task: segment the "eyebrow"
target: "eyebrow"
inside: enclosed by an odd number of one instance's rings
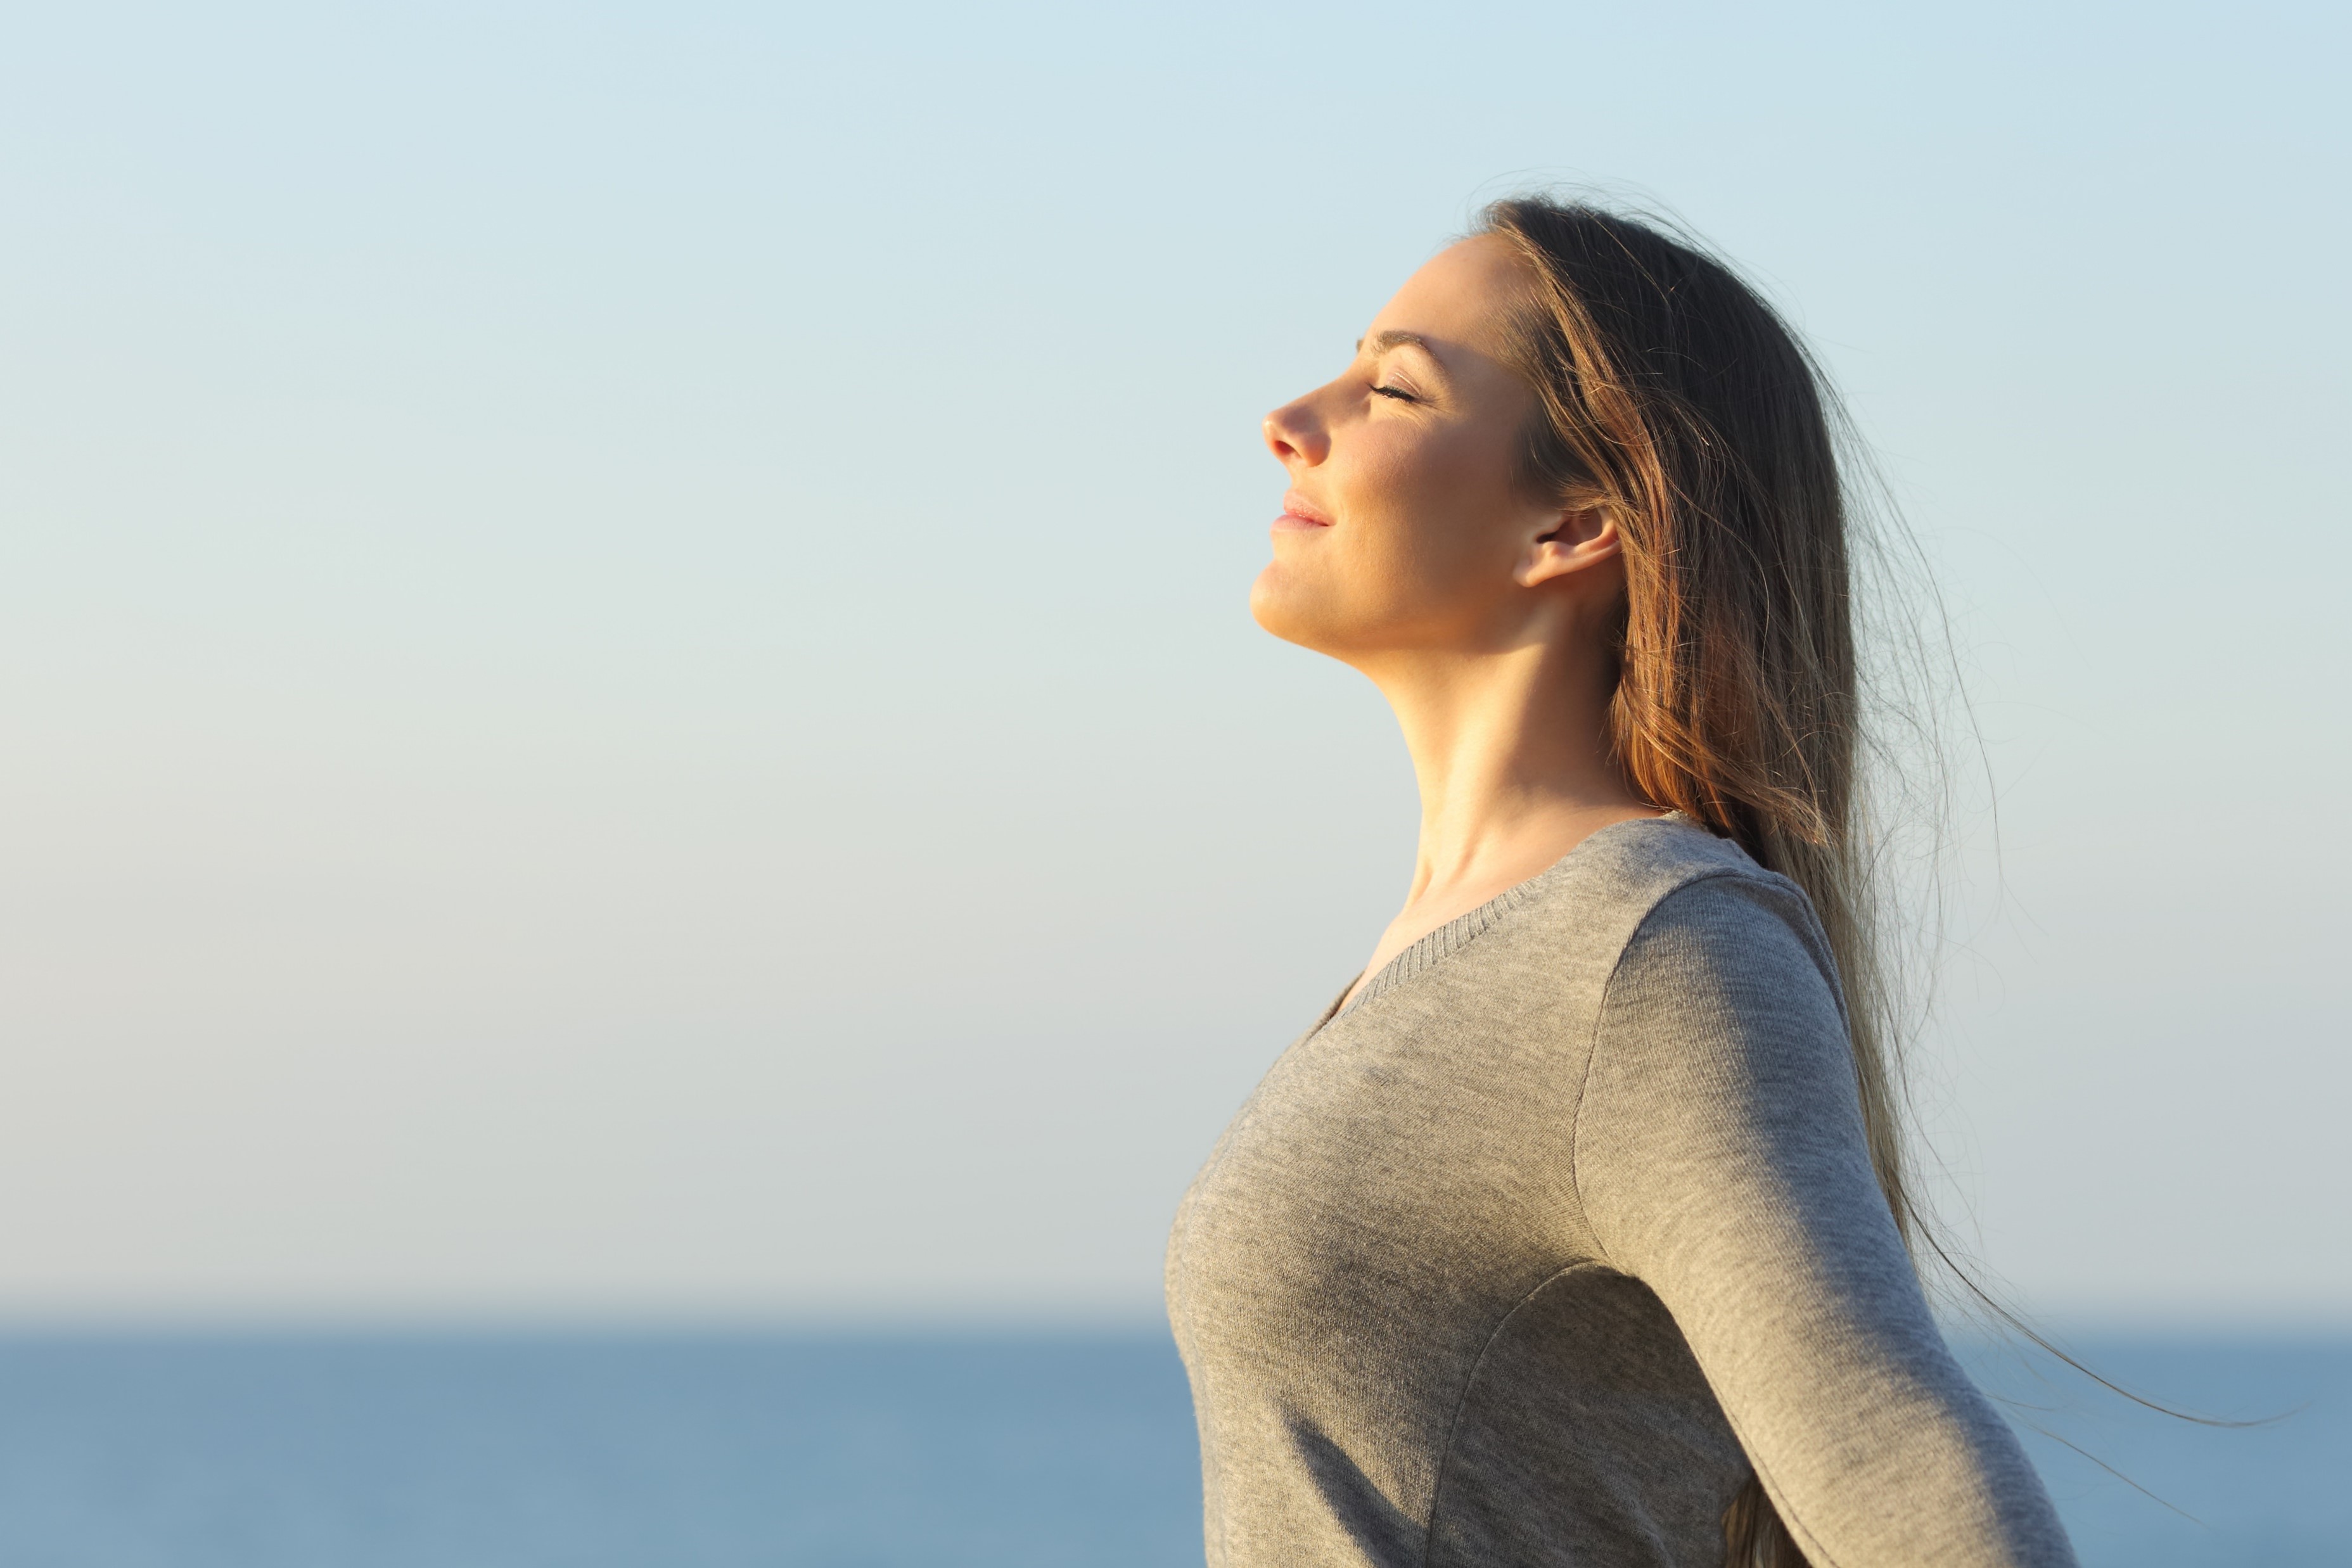
[[[1409,346],[1418,348],[1428,357],[1441,380],[1451,382],[1447,365],[1425,338],[1411,331],[1390,329],[1358,340],[1357,347],[1360,353],[1368,345],[1375,354],[1383,353],[1399,347]]]

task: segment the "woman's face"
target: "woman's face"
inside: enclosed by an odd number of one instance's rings
[[[1534,396],[1499,357],[1499,329],[1528,285],[1519,262],[1499,240],[1482,236],[1454,245],[1419,269],[1377,315],[1341,376],[1267,415],[1264,435],[1292,482],[1272,531],[1273,559],[1253,586],[1252,613],[1267,632],[1354,664],[1415,650],[1498,650],[1525,641],[1532,602],[1528,566],[1562,520],[1559,508],[1530,500],[1516,484]]]

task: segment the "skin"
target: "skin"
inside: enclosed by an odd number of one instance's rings
[[[1413,941],[1547,868],[1589,834],[1617,821],[1662,814],[1634,791],[1608,758],[1605,716],[1615,677],[1607,639],[1624,586],[1620,533],[1605,509],[1575,509],[1529,497],[1517,482],[1521,434],[1535,411],[1534,396],[1500,357],[1498,326],[1529,281],[1504,243],[1484,235],[1450,246],[1413,275],[1377,315],[1343,374],[1266,416],[1264,435],[1292,482],[1273,533],[1273,559],[1253,585],[1252,612],[1265,630],[1360,670],[1391,703],[1412,756],[1423,809],[1411,891],[1349,995]]]

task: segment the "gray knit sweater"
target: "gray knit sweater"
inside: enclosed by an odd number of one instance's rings
[[[1529,1568],[1723,1563],[1722,1512],[1753,1469],[1815,1568],[2072,1563],[2063,1529],[2012,1434],[1956,1365],[1938,1333],[1871,1172],[1832,960],[1803,893],[1683,817],[1622,822],[1592,835],[1549,870],[1415,943],[1286,1051],[1238,1114],[1181,1203],[1168,1254],[1168,1304],[1194,1391],[1203,1459],[1208,1561],[1220,1568]]]

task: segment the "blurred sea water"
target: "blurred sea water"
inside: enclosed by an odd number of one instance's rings
[[[2086,1568],[2342,1568],[2352,1563],[2352,1340],[2103,1338],[2085,1335],[2065,1346],[2094,1372],[2138,1396],[2225,1425],[2203,1425],[2137,1406],[2041,1356],[2021,1356],[2013,1342],[1978,1346],[1966,1356],[1980,1385],[2000,1398],[2056,1500]]]
[[[37,1336],[0,1339],[0,1563],[11,1568],[1177,1568],[1201,1562],[1195,1446],[1183,1374],[1164,1337]],[[2146,1414],[2066,1379],[2046,1385],[2000,1356],[1979,1360],[1987,1381],[2049,1414],[2021,1410],[2165,1499],[2162,1506],[2053,1440],[2029,1437],[2090,1568],[2291,1568],[2352,1563],[2352,1342],[2084,1341],[2080,1350],[2102,1373],[2168,1401],[2232,1417],[2294,1412],[2261,1427],[2220,1430]]]

